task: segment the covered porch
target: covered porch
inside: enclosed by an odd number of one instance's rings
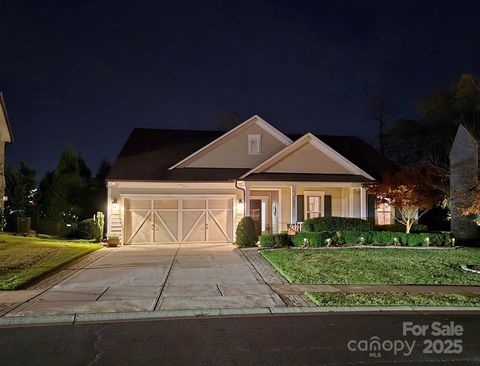
[[[258,233],[279,233],[287,230],[292,223],[301,226],[304,220],[317,217],[337,216],[367,219],[368,215],[368,202],[366,189],[358,182],[251,182],[243,182],[245,193],[245,215],[253,218],[257,225]]]

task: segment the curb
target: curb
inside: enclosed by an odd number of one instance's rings
[[[189,310],[156,311],[142,312],[108,313],[82,314],[46,315],[32,316],[14,316],[0,317],[0,327],[9,327],[35,325],[65,325],[84,324],[98,322],[108,322],[142,320],[155,320],[181,318],[191,318],[233,316],[264,315],[310,314],[359,313],[372,313],[403,312],[408,313],[457,312],[469,312],[480,313],[480,307],[414,307],[407,306],[403,307],[274,307],[252,308],[220,308]]]

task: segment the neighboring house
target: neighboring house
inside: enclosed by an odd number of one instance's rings
[[[230,242],[234,240],[235,229],[241,217],[250,216],[255,220],[259,232],[276,233],[287,230],[290,224],[296,224],[306,219],[321,216],[334,216],[368,218],[382,224],[394,224],[393,210],[387,206],[376,212],[363,184],[380,178],[383,172],[392,167],[374,148],[358,138],[349,136],[320,136],[309,133],[302,135],[284,134],[258,116],[254,116],[227,132],[154,129],[134,129],[114,164],[107,180],[108,192],[108,231],[120,234],[124,243],[215,242]]]
[[[475,224],[472,217],[462,216],[457,209],[467,202],[472,191],[478,184],[478,142],[470,133],[466,128],[460,125],[453,143],[450,153],[450,188],[451,210],[451,229],[456,239],[460,241],[466,241],[479,238],[480,234],[478,225]]]
[[[9,121],[5,104],[2,93],[0,91],[0,177],[0,210],[4,210],[5,190],[5,177],[4,173],[5,169],[5,143],[9,143],[13,142],[13,136],[11,130],[11,126]]]

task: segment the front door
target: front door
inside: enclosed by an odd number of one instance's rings
[[[262,221],[262,200],[258,199],[253,199],[251,200],[250,201],[250,217],[254,220],[256,227],[258,236],[259,235],[261,235]]]

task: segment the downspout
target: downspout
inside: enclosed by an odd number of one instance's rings
[[[237,185],[237,179],[234,180],[235,186],[236,188],[242,190],[243,192],[243,196],[244,210],[244,214],[245,218],[247,216],[246,211],[246,190],[242,188]]]

